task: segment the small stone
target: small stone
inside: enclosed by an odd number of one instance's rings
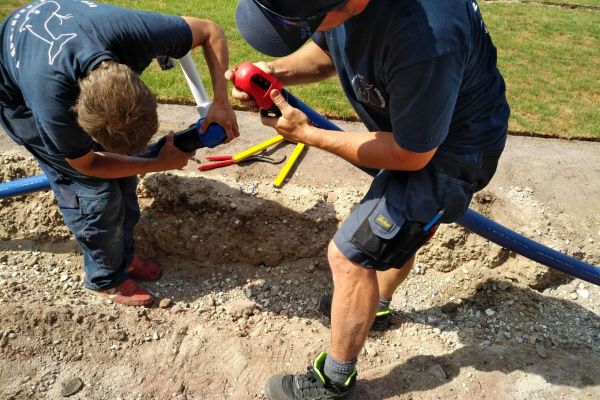
[[[537,336],[533,335],[528,338],[528,342],[533,345],[536,344],[537,340],[538,340]]]
[[[64,382],[62,387],[61,394],[64,397],[68,397],[73,395],[77,393],[82,389],[84,385],[81,379],[77,377]]]
[[[335,203],[338,199],[338,195],[336,193],[332,192],[329,192],[327,196],[327,203]]]
[[[539,343],[537,344],[536,345],[536,351],[540,358],[545,358],[547,357],[547,353],[545,348],[543,344]]]
[[[313,273],[315,270],[315,266],[312,264],[311,264],[307,266],[306,271],[309,273]]]
[[[369,357],[376,357],[378,354],[377,350],[371,347],[372,346],[367,346],[365,345],[363,349],[363,353]]]
[[[172,307],[171,312],[174,314],[180,313],[180,312],[184,311],[182,306],[180,305],[182,304],[176,304]]]
[[[587,289],[578,289],[576,292],[578,296],[584,299],[587,299],[589,297],[590,293]]]
[[[84,316],[78,313],[72,316],[72,320],[77,323],[79,324],[83,322],[84,320]]]
[[[172,304],[172,300],[169,298],[164,298],[160,300],[159,307],[164,309],[169,308]]]
[[[152,339],[155,340],[159,340],[160,338],[159,334],[156,332],[154,332],[152,336]]]
[[[208,297],[206,300],[206,305],[210,307],[215,307],[216,305],[216,300],[212,297]]]
[[[453,302],[449,302],[443,305],[442,304],[441,311],[445,314],[451,314],[456,312],[458,308],[459,305],[457,303]]]
[[[431,375],[439,379],[440,380],[446,380],[447,378],[447,374],[445,370],[439,364],[435,364],[427,369],[427,372]]]
[[[578,298],[578,297],[577,293],[571,293],[569,296],[571,300],[577,300]]]
[[[493,310],[491,309],[487,309],[486,308],[485,313],[487,316],[492,316],[496,314],[497,313]]]

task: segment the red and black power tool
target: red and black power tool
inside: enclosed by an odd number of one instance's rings
[[[261,109],[261,115],[269,117],[277,117],[281,116],[281,112],[273,103],[270,97],[270,92],[274,89],[281,91],[283,90],[283,84],[276,78],[262,70],[250,62],[243,62],[236,67],[234,71],[233,85],[238,89],[243,91],[252,96],[257,104]]]

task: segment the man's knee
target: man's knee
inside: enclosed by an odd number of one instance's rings
[[[332,240],[329,244],[328,249],[328,261],[334,278],[343,276],[347,277],[354,276],[359,277],[375,273],[375,271],[369,268],[365,267],[350,260],[341,252]]]
[[[339,269],[343,265],[347,259],[340,251],[332,240],[329,242],[327,255],[329,264],[332,271]]]

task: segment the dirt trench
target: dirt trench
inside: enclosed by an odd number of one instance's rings
[[[320,295],[332,290],[325,252],[328,241],[362,196],[367,187],[287,184],[282,190],[272,188],[270,179],[240,179],[236,173],[202,177],[192,171],[150,174],[141,178],[138,191],[142,215],[136,230],[137,253],[162,263],[166,271],[160,282],[143,285],[157,295],[157,302],[150,309],[134,309],[112,305],[82,289],[81,255],[62,223],[59,210],[50,191],[0,201],[0,399],[60,399],[67,384],[81,380],[81,386],[71,399],[263,399],[262,384],[273,373],[302,371],[318,352],[327,348],[329,329],[317,306]],[[505,398],[584,399],[600,396],[600,316],[600,289],[522,258],[453,224],[441,227],[435,239],[420,251],[416,267],[393,301],[392,330],[371,335],[360,358],[359,399]],[[485,191],[476,196],[472,207],[496,220],[517,227],[517,231],[542,237],[547,245],[593,263],[600,263],[597,243],[587,241],[562,218],[526,187],[509,187],[501,191]],[[0,153],[0,179],[10,180],[39,173],[31,158]]]

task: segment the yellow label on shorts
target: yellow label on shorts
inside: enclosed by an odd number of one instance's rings
[[[375,220],[376,223],[380,226],[386,230],[390,230],[393,226],[395,224],[393,224],[384,216],[380,214]]]

